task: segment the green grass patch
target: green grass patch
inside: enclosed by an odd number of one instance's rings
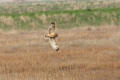
[[[0,13],[0,25],[5,26],[11,26],[10,29],[14,27],[13,26],[17,28],[15,29],[23,29],[28,30],[35,29],[46,28],[49,24],[49,23],[53,21],[56,22],[60,29],[61,28],[71,28],[75,27],[92,26],[109,25],[118,25],[119,27],[120,23],[119,24],[120,20],[120,8],[97,8],[95,9],[88,9],[72,10],[65,10],[59,11],[61,10],[51,11],[40,11],[32,12],[16,13],[18,12],[14,13],[6,13],[4,14]],[[9,22],[11,21],[11,23],[7,23]],[[4,21],[4,22],[2,21],[3,19]],[[5,27],[8,28],[10,27]]]

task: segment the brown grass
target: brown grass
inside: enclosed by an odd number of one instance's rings
[[[118,27],[113,27],[107,26],[109,27],[101,27],[97,28],[93,27],[91,28],[87,27],[83,28],[76,28],[69,30],[59,30],[58,33],[59,33],[58,44],[59,44],[61,49],[60,54],[58,54],[50,48],[48,42],[44,41],[42,36],[45,31],[44,30],[38,31],[24,32],[26,31],[11,31],[6,33],[2,32],[0,34],[0,80],[119,80],[120,78],[119,73],[120,75],[120,60],[119,62],[120,53],[119,55],[120,49],[120,41],[119,43],[120,37],[120,32],[119,34],[120,28]]]

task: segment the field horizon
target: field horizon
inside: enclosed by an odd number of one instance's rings
[[[93,26],[102,26],[109,25],[120,26],[120,5],[119,7],[120,2],[118,2],[119,0],[114,1],[112,0],[110,1],[89,1],[82,2],[80,1],[71,3],[67,2],[58,2],[58,3],[54,1],[54,3],[40,3],[38,2],[37,4],[31,3],[26,4],[22,3],[14,4],[1,4],[0,7],[0,29],[7,30],[31,30],[46,29],[47,25],[48,27],[51,22],[56,22],[57,26],[62,29],[67,29],[76,27]]]

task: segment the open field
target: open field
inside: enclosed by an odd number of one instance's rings
[[[42,34],[47,31],[43,30],[33,31],[14,31],[5,32],[1,30],[0,33],[0,80],[120,80],[120,59],[119,61],[120,55],[120,28],[115,26],[102,26],[102,27],[95,28],[97,27],[93,27],[73,28],[68,30],[58,29],[59,33],[58,44],[59,44],[61,49],[60,54],[58,54],[51,49],[47,41],[45,41],[44,42]]]
[[[70,0],[60,1],[56,0],[51,1],[47,0],[42,2],[30,0],[34,2],[29,2],[29,0],[16,0],[12,4],[12,1],[7,3],[6,2],[2,3],[2,0],[0,4],[0,80],[120,80],[120,22],[120,0]],[[55,51],[50,48],[48,41],[43,40],[43,35],[46,31],[50,23],[51,22],[55,22],[57,26],[59,36],[57,40],[58,44],[60,47],[60,53],[56,53]]]

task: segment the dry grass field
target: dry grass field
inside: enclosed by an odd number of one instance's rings
[[[119,27],[111,26],[105,26],[103,27],[90,27],[66,29],[67,30],[59,29],[58,34],[59,32],[59,37],[57,41],[61,49],[60,53],[59,54],[54,51],[50,48],[49,43],[43,39],[43,35],[45,31],[46,30],[30,31],[14,31],[5,32],[1,30],[0,33],[0,80],[120,80],[120,32],[120,28]]]

